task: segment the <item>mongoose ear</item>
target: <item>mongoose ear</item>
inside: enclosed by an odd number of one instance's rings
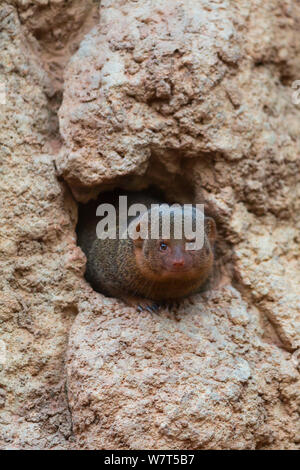
[[[144,241],[141,235],[141,234],[137,237],[139,238],[134,239],[133,242],[135,246],[135,247],[142,248],[143,244],[143,240]],[[136,234],[140,233],[141,229],[141,224],[142,223],[138,222],[135,227],[135,230]]]
[[[209,240],[212,244],[215,242],[217,234],[216,225],[214,219],[210,217],[205,217],[205,232]]]

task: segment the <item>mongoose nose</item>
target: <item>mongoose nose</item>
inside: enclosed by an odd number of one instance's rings
[[[178,268],[184,266],[184,259],[182,258],[180,259],[178,259],[174,260],[172,264],[173,264],[173,267]]]

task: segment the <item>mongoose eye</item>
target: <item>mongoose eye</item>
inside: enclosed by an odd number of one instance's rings
[[[160,245],[159,249],[161,250],[159,251],[166,251],[168,247],[167,244],[166,244],[163,242],[161,242]]]

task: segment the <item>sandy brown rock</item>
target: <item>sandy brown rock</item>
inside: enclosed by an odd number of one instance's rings
[[[47,95],[54,101],[61,96],[63,85],[63,76],[65,67],[68,61],[77,49],[85,34],[98,22],[99,0],[74,0],[67,2],[64,0],[16,0],[17,12],[27,41],[33,52],[33,56],[43,67],[45,74],[46,83],[44,83],[44,89]]]
[[[297,407],[294,394],[299,388],[298,376],[291,356],[299,347],[300,334],[299,301],[299,129],[299,109],[292,103],[290,82],[297,78],[299,53],[296,40],[297,21],[300,17],[299,8],[291,3],[264,2],[177,2],[158,2],[155,7],[148,2],[106,2],[102,3],[100,23],[85,39],[66,71],[66,86],[60,118],[64,146],[57,162],[59,171],[70,184],[75,198],[85,201],[103,189],[115,185],[138,188],[153,181],[171,196],[178,189],[192,188],[196,201],[203,200],[218,216],[220,265],[224,276],[236,285],[245,300],[234,300],[222,290],[214,292],[223,318],[212,303],[197,298],[194,315],[185,306],[181,311],[181,322],[177,325],[174,320],[137,318],[135,313],[119,312],[106,306],[99,317],[94,317],[88,305],[82,306],[71,333],[68,367],[71,405],[77,442],[81,447],[160,448],[276,448],[297,446]],[[239,369],[236,346],[240,339],[233,338],[225,317],[234,323],[244,342],[240,356],[251,370],[242,387],[243,393],[235,395],[232,415],[223,385],[240,387],[233,378]],[[194,352],[192,339],[179,334],[180,324],[195,329],[196,341],[201,350],[208,348],[202,329],[206,317],[215,326],[215,333],[223,335],[222,345],[209,333],[214,360],[211,366]],[[280,389],[287,376],[293,382],[283,387],[290,392],[290,402]],[[121,322],[120,334],[130,332],[124,343],[115,331]],[[193,391],[195,395],[184,405],[178,404]],[[250,326],[240,318],[240,312],[251,319]],[[207,405],[209,412],[201,422],[201,412]],[[155,332],[163,323],[165,336]],[[194,382],[193,367],[199,372]],[[122,364],[128,365],[123,377]],[[223,361],[218,362],[220,350]],[[265,28],[262,41],[262,24]]]
[[[225,97],[225,91],[218,86],[225,76],[228,66],[221,56],[236,66],[241,59],[238,35],[226,10],[226,1],[204,6],[203,2],[177,2],[175,9],[172,1],[156,2],[155,6],[150,2],[103,1],[101,5],[101,22],[83,41],[78,52],[73,57],[67,69],[63,104],[60,110],[60,126],[65,145],[57,164],[62,175],[71,183],[73,191],[77,198],[85,200],[101,186],[115,183],[121,175],[134,177],[145,174],[151,157],[156,155],[171,177],[180,172],[179,156],[194,157],[205,152],[209,158],[214,151],[231,153],[243,145],[243,137],[240,132],[232,132],[229,116],[225,125],[225,114],[218,111],[218,105]],[[231,118],[232,106],[227,97],[227,103]],[[138,184],[141,178],[134,178],[134,185]],[[163,154],[166,149],[170,154]]]
[[[38,1],[21,0],[1,3],[0,15],[1,81],[5,83],[7,102],[0,106],[1,211],[0,238],[0,448],[8,448],[215,449],[260,449],[299,448],[300,252],[299,161],[300,107],[293,103],[291,83],[300,78],[299,5],[291,0],[218,1],[210,0],[158,2],[102,0],[99,24],[82,40],[83,36],[97,20],[97,2],[76,0],[67,4],[61,0]],[[85,258],[76,244],[77,201],[86,201],[110,187],[143,188],[154,182],[171,198],[205,203],[215,215],[218,227],[216,286],[209,294],[195,296],[177,309],[150,316],[94,292],[83,278]],[[65,64],[73,55],[66,70],[59,136],[57,116]]]
[[[16,9],[2,1],[0,11],[0,38],[1,58],[0,81],[5,84],[6,104],[0,104],[1,215],[0,234],[0,256],[1,260],[0,289],[0,344],[6,351],[6,360],[0,360],[0,448],[36,449],[68,448],[72,432],[71,419],[66,396],[66,384],[64,368],[64,355],[67,343],[68,331],[76,313],[76,287],[83,277],[84,257],[77,247],[74,229],[76,221],[76,206],[66,186],[57,180],[53,154],[51,154],[52,128],[51,123],[52,115],[44,89],[44,71],[37,66],[36,59],[26,44]]]
[[[278,271],[276,252],[280,253],[281,277],[289,277],[277,287],[276,278],[265,280],[266,267],[262,264],[258,277],[261,281],[257,296],[271,318],[272,312],[265,294],[267,281],[276,292],[269,294],[271,303],[280,302],[287,289],[292,296],[288,316],[292,316],[292,325],[279,326],[286,347],[295,348],[299,346],[298,272],[299,244],[298,234],[299,222],[299,148],[297,124],[299,110],[291,101],[291,88],[285,84],[297,78],[296,58],[300,56],[296,44],[296,19],[300,17],[299,8],[291,3],[279,6],[269,4],[263,8],[267,32],[262,41],[258,40],[261,22],[255,20],[263,2],[256,1],[251,8],[241,1],[230,9],[227,2],[193,2],[193,7],[187,2],[179,2],[175,9],[172,2],[164,2],[164,9],[159,2],[153,11],[149,3],[119,2],[102,2],[100,23],[83,42],[78,52],[73,57],[66,74],[66,87],[60,115],[61,130],[65,144],[57,163],[59,170],[71,185],[77,199],[86,200],[107,186],[120,184],[136,188],[154,182],[171,193],[178,186],[193,188],[199,199],[200,192],[219,214],[225,229],[225,238],[236,241],[243,238],[243,233],[237,234],[233,225],[229,227],[231,217],[236,218],[236,204],[241,203],[247,219],[244,225],[239,218],[240,230],[249,230],[247,211],[253,214],[253,240],[261,228],[271,235],[273,247],[271,272]],[[289,53],[284,59],[281,43],[275,34],[284,27],[287,33],[282,43],[290,45]],[[248,266],[246,275],[240,267],[237,274],[248,287],[250,272],[257,268]],[[291,251],[287,260],[280,246],[282,233]],[[245,257],[245,250],[237,250],[238,259]],[[255,246],[247,247],[255,257]],[[274,223],[279,229],[273,233]]]
[[[70,402],[77,447],[85,449],[226,449],[281,448],[297,448],[297,435],[299,424],[297,409],[290,405],[299,394],[299,375],[289,354],[277,346],[264,341],[259,312],[254,308],[249,308],[235,289],[227,286],[204,297],[194,296],[191,302],[185,301],[182,306],[169,312],[163,309],[159,314],[142,313],[138,315],[134,309],[122,308],[113,300],[104,301],[99,294],[90,295],[90,302],[80,304],[80,312],[72,326],[68,357],[68,378]]]

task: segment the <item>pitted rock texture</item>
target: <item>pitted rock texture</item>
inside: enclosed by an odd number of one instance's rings
[[[77,49],[84,36],[98,21],[99,0],[74,0],[70,1],[60,0],[16,0],[17,12],[22,25],[26,40],[33,51],[36,59],[43,67],[45,73],[43,86],[48,98],[52,100],[53,107],[57,110],[57,106],[61,97],[63,85],[63,77],[64,69],[69,59]]]
[[[6,104],[0,104],[1,215],[0,371],[0,448],[187,449],[262,449],[299,448],[300,254],[299,160],[300,107],[293,103],[291,84],[300,77],[299,4],[290,0],[248,0],[102,1],[98,20],[98,1],[14,0],[0,3],[0,82],[5,84]],[[154,182],[170,198],[204,203],[215,215],[218,228],[217,257],[220,281],[208,294],[195,296],[178,307],[150,316],[94,292],[84,279],[85,257],[76,244],[77,201],[85,202],[110,187],[143,188]],[[65,76],[59,135],[56,111],[61,98],[63,71]],[[83,34],[99,21],[82,41]]]
[[[132,177],[144,175],[152,157],[158,156],[165,172],[171,176],[182,171],[180,163],[184,157],[195,157],[200,160],[219,163],[218,169],[229,165],[233,170],[226,181],[258,214],[270,210],[278,212],[286,210],[284,188],[278,187],[278,174],[292,180],[296,169],[294,136],[298,112],[290,101],[290,88],[281,85],[282,67],[298,57],[299,49],[293,48],[300,8],[295,5],[290,14],[281,6],[264,7],[267,33],[263,42],[258,34],[260,23],[254,21],[264,2],[254,2],[202,1],[165,1],[157,2],[113,1],[102,1],[100,24],[85,39],[67,67],[63,104],[60,110],[60,129],[66,145],[58,161],[60,171],[71,185],[77,199],[85,200],[105,185],[115,184],[120,176]],[[282,59],[277,68],[279,46],[275,40],[277,29],[290,28],[287,36],[290,40],[289,58]],[[289,66],[296,80],[298,68]],[[253,26],[247,37],[248,22]],[[281,171],[281,163],[285,164],[285,175]],[[264,59],[266,67],[259,65]],[[284,111],[285,121],[280,120]]]
[[[154,333],[147,320],[125,312],[124,317],[106,304],[99,317],[90,316],[88,305],[81,308],[71,333],[68,368],[71,406],[78,445],[84,448],[141,448],[146,445],[150,448],[264,448],[297,447],[299,379],[297,370],[289,371],[294,377],[287,387],[293,397],[292,415],[285,397],[279,390],[284,380],[277,371],[285,368],[300,346],[299,205],[299,108],[292,103],[290,83],[297,78],[299,54],[297,23],[300,18],[299,6],[291,2],[202,1],[156,2],[118,2],[104,1],[101,5],[99,25],[85,38],[66,71],[66,86],[60,114],[60,124],[64,145],[57,161],[58,170],[69,183],[76,199],[86,201],[111,185],[138,188],[154,182],[171,196],[180,187],[192,190],[196,202],[203,201],[215,212],[219,228],[218,254],[224,260],[223,275],[242,292],[246,307],[240,299],[232,305],[229,296],[214,292],[223,315],[230,315],[239,323],[240,312],[253,319],[251,325],[241,322],[237,328],[245,340],[241,358],[246,361],[251,372],[242,388],[233,399],[240,405],[231,415],[225,404],[229,400],[220,382],[228,387],[239,386],[232,377],[239,372],[235,342],[213,304],[197,300],[195,318],[185,306],[181,311],[181,326],[200,322],[196,329],[197,344],[205,350],[207,345],[201,324],[207,312],[226,345],[221,346],[210,336],[216,362],[211,366],[186,345],[189,340],[178,334],[173,321],[157,320],[158,325],[164,325],[165,336]],[[178,362],[163,361],[176,349],[180,350]],[[124,344],[118,334],[111,338],[119,322],[121,335],[129,332]],[[275,372],[269,386],[263,387],[270,367]],[[185,407],[178,403],[193,392]],[[225,354],[223,362],[217,360],[220,349]],[[209,411],[203,420],[200,415],[207,405]],[[193,367],[200,372],[194,383]],[[123,377],[122,364],[129,365]],[[283,404],[283,416],[276,415]],[[214,371],[215,382],[208,382]]]
[[[76,287],[81,281],[84,269],[84,256],[76,245],[75,228],[77,214],[76,205],[65,185],[57,180],[51,142],[52,138],[51,114],[44,90],[44,72],[37,64],[36,59],[26,44],[16,9],[4,1],[0,8],[0,41],[1,57],[0,82],[5,86],[6,104],[0,104],[1,207],[0,242],[1,273],[0,278],[0,342],[1,353],[0,368],[0,449],[40,449],[69,448],[72,431],[71,418],[68,406],[64,365],[64,357],[67,346],[68,332],[76,313]]]
[[[60,127],[65,144],[57,161],[58,169],[70,184],[75,197],[84,202],[105,188],[119,184],[136,189],[151,182],[172,193],[179,184],[193,189],[196,198],[206,201],[214,208],[221,222],[222,238],[237,245],[237,276],[252,293],[273,322],[279,325],[279,334],[286,347],[293,349],[299,347],[300,324],[299,311],[299,141],[299,109],[293,104],[291,88],[285,84],[297,78],[299,51],[296,40],[297,22],[300,18],[300,7],[290,2],[270,2],[261,9],[263,2],[197,1],[168,2],[118,2],[104,1],[101,5],[101,22],[83,41],[79,50],[73,57],[67,70],[65,92],[60,114]],[[271,238],[268,254],[256,256],[257,232],[266,232],[261,238],[262,244],[268,244],[267,233]],[[260,40],[261,22],[257,21],[257,11],[265,13],[266,35]],[[244,246],[245,230],[253,230],[254,246],[249,246],[249,231]],[[286,29],[285,39],[278,42],[277,29]],[[273,304],[281,304],[274,319]],[[288,257],[282,243],[282,236],[289,250]],[[260,262],[265,255],[261,268],[257,270],[256,259]],[[286,325],[285,315],[293,320]],[[287,289],[291,298],[287,301],[285,296]],[[282,53],[289,44],[289,54]],[[268,256],[272,258],[268,266]]]
[[[65,142],[65,147],[58,161],[58,166],[65,179],[71,183],[74,195],[84,201],[97,187],[114,183],[119,176],[145,175],[151,155],[157,153],[171,175],[180,172],[178,154],[191,157],[203,153],[219,152],[232,153],[234,149],[247,144],[240,132],[233,132],[229,118],[225,121],[225,115],[217,108],[226,92],[218,87],[228,71],[227,61],[236,66],[241,58],[238,35],[227,12],[228,2],[200,2],[180,1],[175,4],[170,1],[144,2],[105,1],[101,3],[100,24],[83,41],[79,50],[73,57],[67,70],[63,104],[60,110],[60,129]],[[165,149],[170,152],[169,159],[165,162],[162,153]]]
[[[248,308],[237,291],[230,286],[211,293],[207,297],[194,296],[192,302],[185,301],[182,307],[152,315],[148,312],[137,315],[134,309],[122,308],[112,300],[103,303],[99,294],[92,299],[93,311],[90,302],[81,304],[79,313],[72,327],[68,361],[68,384],[74,429],[79,449],[231,449],[278,448],[296,448],[300,430],[297,409],[288,405],[299,393],[300,384],[299,375],[289,353],[283,351],[278,347],[263,340],[259,314],[255,308]]]

